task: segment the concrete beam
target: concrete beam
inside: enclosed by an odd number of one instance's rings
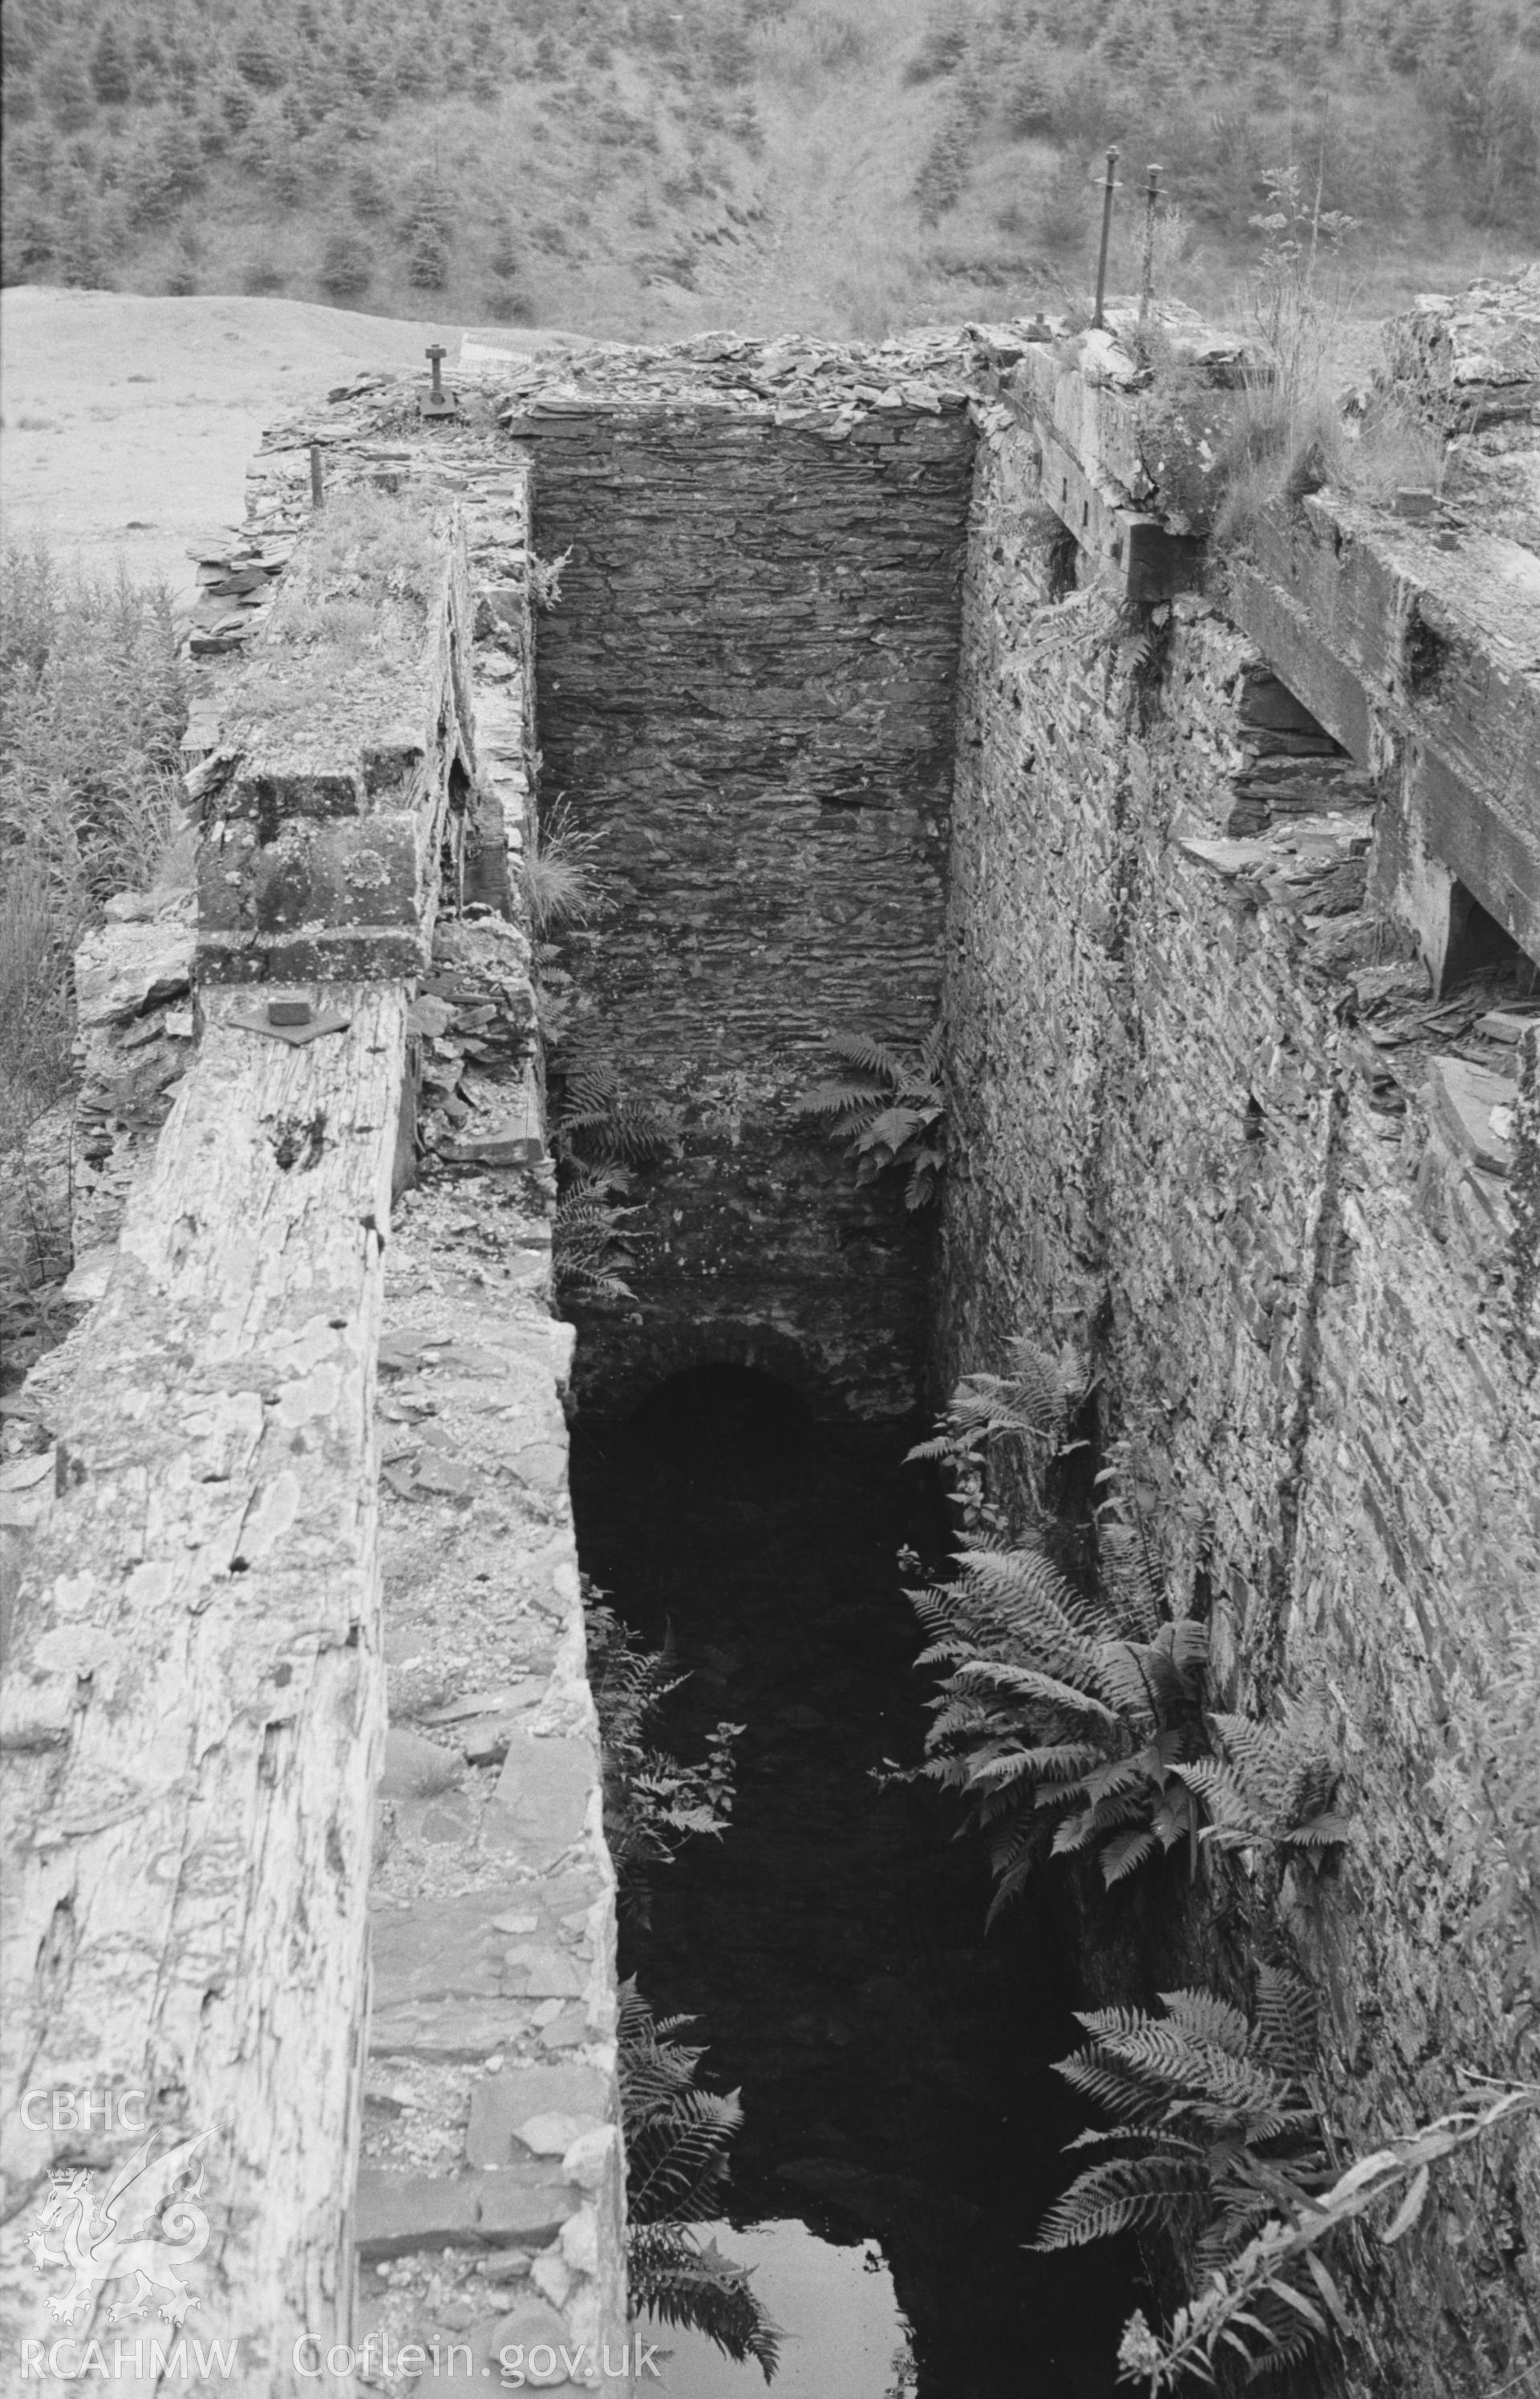
[[[346,512],[358,496],[342,491],[304,534],[239,686],[219,757],[197,771],[210,800],[199,865],[199,933],[195,972],[200,982],[396,977],[427,968],[453,791],[468,798],[473,777],[460,658],[472,627],[459,513],[442,504],[366,495],[356,543],[345,535]],[[382,533],[376,519],[395,508],[401,521]]]
[[[393,1152],[406,1044],[400,985],[376,983],[327,995],[344,1028],[299,1048],[236,1026],[223,994],[126,1222],[105,1294],[54,1363],[52,1500],[40,1513],[16,1602],[0,1727],[7,1916],[0,1959],[0,2106],[7,2127],[0,2284],[8,2325],[107,2339],[101,2270],[76,2283],[75,2315],[50,2326],[29,2233],[59,2257],[78,2230],[54,2170],[88,2164],[128,2178],[142,2137],[202,2176],[142,2259],[152,2279],[196,2298],[190,2334],[236,2344],[234,2388],[278,2396],[305,2389],[292,2363],[300,2337],[348,2338],[348,2165],[357,2145],[371,1789],[385,1724],[375,1495],[374,1379]],[[61,2122],[50,2094],[95,2094],[91,2124]],[[128,2210],[155,2189],[150,2178],[127,2192]]]

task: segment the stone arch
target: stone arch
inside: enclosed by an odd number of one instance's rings
[[[631,1416],[652,1392],[682,1376],[715,1367],[734,1368],[766,1377],[794,1392],[813,1419],[845,1418],[858,1413],[852,1397],[806,1342],[762,1322],[712,1320],[696,1322],[678,1319],[651,1322],[623,1347],[596,1340],[588,1345],[588,1370],[585,1374],[585,1340],[580,1333],[574,1364],[574,1389],[583,1413],[611,1418]]]

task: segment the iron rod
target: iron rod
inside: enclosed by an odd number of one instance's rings
[[[1155,219],[1161,167],[1153,163],[1148,166],[1145,197],[1145,219],[1139,324],[1142,332],[1154,299],[1154,260]]]
[[[1093,329],[1103,328],[1103,305],[1106,273],[1114,194],[1116,189],[1115,168],[1120,153],[1116,144],[1108,147],[1095,302],[1092,322]]]

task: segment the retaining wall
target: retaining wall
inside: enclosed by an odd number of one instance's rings
[[[1323,1996],[1329,2112],[1349,2140],[1428,2119],[1452,2101],[1454,2067],[1533,2074],[1533,1952],[1500,1823],[1521,1842],[1514,1748],[1495,1745],[1533,1648],[1540,1565],[1540,1406],[1533,1363],[1533,1217],[1513,1204],[1535,1169],[1516,1108],[1522,1055],[1533,1078],[1536,1032],[1491,1019],[1527,980],[1512,964],[1439,999],[1413,929],[1371,902],[1373,830],[1398,762],[1342,750],[1217,606],[1182,595],[1137,648],[1115,576],[1084,563],[1078,590],[1053,581],[1040,444],[1002,412],[979,454],[969,550],[946,967],[957,1120],[939,1305],[944,1375],[998,1364],[1011,1333],[1085,1337],[1102,1383],[1102,1456],[1123,1459],[1181,1606],[1210,1614],[1220,1686],[1229,1703],[1275,1713],[1286,1694],[1315,1692],[1344,1767],[1357,1833],[1338,1868],[1220,1885],[1215,1914],[1278,1905]],[[1378,2287],[1385,2352],[1362,2390],[1488,2393],[1532,2355],[1540,2147],[1532,2134],[1448,2183]]]
[[[639,1177],[628,1235],[639,1256],[631,1301],[585,1306],[577,1382],[592,1402],[621,1409],[670,1371],[714,1359],[764,1366],[804,1390],[816,1412],[902,1416],[920,1400],[926,1352],[925,1236],[886,1191],[856,1191],[849,1168],[795,1104],[838,1068],[824,1045],[831,1035],[867,1037],[912,1052],[935,1023],[962,558],[972,442],[965,389],[922,359],[863,368],[831,346],[721,343],[676,356],[542,373],[513,401],[508,428],[534,457],[537,548],[561,563],[560,602],[544,624],[538,664],[544,802],[587,838],[600,907],[560,941],[574,1005],[555,1058],[559,1069],[599,1061],[615,1069],[628,1103],[661,1112],[676,1131],[674,1156]]]

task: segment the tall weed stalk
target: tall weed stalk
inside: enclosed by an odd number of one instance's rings
[[[0,558],[0,1088],[7,1127],[19,1130],[57,1093],[67,1071],[71,1027],[70,974],[74,946],[101,903],[114,890],[153,884],[182,828],[178,750],[187,713],[168,590],[64,574],[44,547],[27,551],[13,543]]]

